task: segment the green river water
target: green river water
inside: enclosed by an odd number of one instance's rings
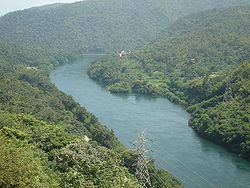
[[[228,152],[223,148],[197,136],[192,129],[188,126],[188,122],[190,115],[179,105],[173,104],[165,98],[157,97],[134,95],[135,94],[125,95],[115,95],[106,90],[100,85],[88,78],[86,71],[89,64],[98,57],[86,56],[80,60],[59,67],[52,72],[50,76],[53,83],[62,91],[74,97],[74,99],[98,117],[99,121],[106,125],[113,130],[121,142],[129,148],[133,148],[131,142],[137,139],[137,133],[147,127],[147,135],[151,140],[148,144],[149,149],[153,151],[148,154],[155,159],[157,167],[169,171],[184,183],[185,188],[210,188],[214,187],[221,188],[250,188],[250,163],[240,158],[236,155]]]

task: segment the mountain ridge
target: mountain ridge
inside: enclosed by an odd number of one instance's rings
[[[161,0],[150,0],[146,1],[142,0],[137,1],[111,0],[107,1],[101,0],[95,0],[93,1],[85,1],[62,5],[56,8],[50,9],[29,9],[8,14],[0,18],[0,39],[10,43],[15,43],[20,45],[39,46],[45,48],[58,48],[70,51],[75,51],[79,53],[97,50],[112,53],[126,49],[133,49],[151,40],[156,33],[161,33],[168,24],[180,17],[188,14],[218,7],[250,4],[245,0],[238,1],[234,0],[226,1],[207,0],[202,3],[192,0],[183,0],[180,2]]]

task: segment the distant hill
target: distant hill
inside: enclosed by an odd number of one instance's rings
[[[88,51],[100,51],[111,52],[118,51],[122,49],[132,49],[143,44],[157,34],[162,32],[169,23],[180,17],[188,14],[202,11],[219,7],[241,5],[249,4],[249,0],[206,0],[202,1],[192,0],[181,0],[177,1],[167,0],[125,0],[93,0],[89,1],[84,1],[71,4],[65,4],[49,10],[48,6],[20,11],[10,13],[0,18],[0,40],[22,45],[39,46],[46,48],[59,48],[67,50],[76,51],[80,53]]]

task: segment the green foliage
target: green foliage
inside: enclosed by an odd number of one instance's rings
[[[115,152],[111,151],[106,148],[98,146],[94,148],[90,144],[79,141],[75,141],[70,144],[66,147],[60,151],[57,157],[58,165],[59,170],[62,171],[67,184],[62,185],[62,187],[84,187],[88,186],[95,187],[129,187],[133,188],[136,187],[140,188],[136,182],[128,172],[126,168],[121,166],[121,161]]]
[[[120,144],[112,131],[98,122],[96,117],[91,114],[84,108],[74,101],[72,97],[66,95],[58,90],[50,81],[48,77],[48,71],[52,68],[68,61],[72,56],[67,54],[59,63],[53,60],[60,58],[58,53],[52,54],[41,51],[42,56],[40,56],[40,51],[15,46],[0,42],[0,77],[0,148],[1,152],[0,159],[0,187],[26,187],[30,188],[51,187],[134,187],[140,187],[135,177],[130,173],[128,169],[123,163],[119,153],[127,149]],[[27,69],[34,66],[38,68]],[[42,58],[42,60],[37,61],[37,58]]]
[[[29,147],[18,147],[12,143],[4,136],[0,134],[0,148],[1,152],[0,163],[0,187],[9,188],[13,187],[22,188],[28,188],[51,187],[59,187],[58,178],[56,174],[44,166],[43,167],[42,162]]]
[[[69,51],[83,52],[98,51],[112,52],[124,49],[130,49],[142,45],[145,41],[149,41],[157,33],[164,31],[166,25],[180,17],[192,13],[225,6],[240,5],[250,4],[248,0],[204,0],[200,2],[196,0],[180,0],[176,1],[170,0],[137,0],[136,2],[132,0],[96,0],[92,1],[83,1],[71,4],[66,4],[53,8],[36,8],[10,13],[0,18],[0,40],[22,45],[37,46],[48,48],[57,48]]]
[[[174,176],[163,170],[156,169],[152,168],[154,169],[151,169],[150,176],[152,184],[154,188],[169,188],[167,187],[176,188],[180,188],[184,187],[182,185]]]
[[[149,163],[148,167],[150,175],[150,180],[153,188],[169,188],[167,187],[176,188],[180,188],[184,187],[182,185],[174,176],[163,170],[156,169],[154,166],[154,165],[153,161]],[[129,170],[130,173],[135,174],[136,172],[136,168],[135,164],[137,163],[138,156],[138,152],[133,150],[127,150],[123,152],[122,157],[124,162],[124,166],[126,166]]]
[[[0,147],[1,151],[0,184],[4,187],[84,187],[88,186],[93,187],[139,187],[134,177],[128,172],[127,168],[122,166],[121,160],[119,156],[115,151],[99,146],[93,146],[78,136],[67,132],[67,127],[58,125],[51,125],[26,115],[0,112],[0,125],[2,120],[6,118],[10,121],[15,122],[9,127],[3,126],[0,130]]]
[[[232,97],[233,97],[230,101],[224,102],[222,100],[225,93],[225,82],[222,86],[223,94],[219,98],[215,96],[209,100],[203,101],[197,105],[192,106],[188,109],[192,114],[192,118],[190,121],[190,125],[200,134],[207,138],[225,146],[231,150],[235,152],[248,159],[250,159],[250,114],[249,116],[250,108],[250,62],[246,62],[241,65],[235,69],[231,76],[231,82],[230,86],[232,90]]]
[[[71,187],[71,181],[76,182],[73,187],[86,187],[86,185],[93,185],[90,187],[97,187],[102,184],[106,187],[110,186],[115,187],[138,187],[136,180],[121,164],[115,161],[119,161],[119,157],[117,153],[118,149],[125,149],[116,138],[112,131],[100,124],[95,117],[73,100],[73,98],[59,91],[50,81],[48,77],[48,71],[53,67],[68,61],[72,56],[65,56],[65,59],[56,53],[52,54],[41,51],[42,56],[40,56],[40,51],[26,48],[21,48],[0,42],[0,75],[0,147],[1,151],[0,160],[0,187],[38,187]],[[71,165],[63,167],[69,169],[69,173],[62,169],[60,157],[71,145],[76,139],[79,145],[85,143],[89,148],[84,155],[79,155],[92,160],[84,166],[85,162],[74,161],[76,164],[74,171],[70,171]],[[97,160],[109,163],[105,166],[97,166]],[[86,144],[84,138],[87,136],[90,140],[90,144]],[[54,61],[55,58],[63,58],[60,63]],[[116,165],[110,170],[112,160]],[[36,66],[39,68],[31,69],[26,67]],[[100,153],[97,155],[90,155],[96,151]],[[43,59],[37,63],[37,58]],[[94,169],[98,173],[94,176]],[[67,162],[73,162],[73,158]],[[100,145],[107,147],[103,149]],[[92,143],[97,149],[91,146]],[[74,179],[77,173],[77,180]],[[83,165],[85,170],[82,172]]]
[[[130,173],[135,174],[136,170],[136,166],[133,164],[137,164],[136,163],[138,156],[138,155],[137,151],[131,150],[127,150],[122,153],[122,157],[124,162],[124,167],[125,165],[128,169]]]
[[[117,139],[112,132],[98,123],[97,119],[84,108],[74,101],[72,97],[66,95],[60,91],[52,84],[47,76],[47,69],[52,63],[52,67],[58,65],[58,61],[53,62],[54,58],[63,59],[66,61],[61,60],[59,64],[68,62],[72,57],[71,55],[67,58],[60,57],[57,53],[53,56],[42,51],[43,59],[40,64],[34,63],[37,58],[41,57],[39,50],[32,50],[24,48],[20,48],[0,42],[0,48],[3,49],[0,54],[0,78],[1,80],[0,85],[1,89],[0,94],[0,109],[8,112],[30,114],[41,120],[58,124],[68,124],[73,125],[68,128],[69,132],[73,132],[80,135],[86,135],[91,136],[93,133],[93,139],[97,141],[101,144],[110,148],[117,144]],[[31,70],[26,68],[30,66],[39,66],[38,70]]]
[[[237,7],[220,9],[196,14],[181,19],[172,25],[162,34],[165,38],[141,49],[136,50],[124,58],[110,57],[98,61],[89,67],[88,74],[91,78],[102,82],[106,84],[109,90],[118,92],[131,91],[144,94],[159,95],[168,96],[172,101],[183,103],[195,103],[209,98],[215,94],[220,86],[220,81],[230,68],[250,58],[250,53],[249,49],[250,43],[249,37],[250,33],[250,27],[249,23],[250,15],[249,6],[247,7]],[[121,86],[125,86],[123,90]]]
[[[131,86],[126,82],[120,82],[116,83],[111,85],[112,86],[107,87],[108,90],[114,93],[130,93],[131,91]]]
[[[17,72],[22,70],[23,71],[29,67],[34,67],[38,69],[46,70],[47,71],[52,69],[52,68],[68,62],[77,57],[77,55],[72,53],[71,54],[67,53],[57,50],[50,50],[37,48],[33,49],[25,47],[15,46],[17,45],[11,45],[5,42],[1,41],[0,42],[0,64],[1,68],[9,72],[17,71]],[[4,63],[7,62],[9,63]]]
[[[220,144],[225,146],[231,150],[249,159],[249,78],[247,77],[250,73],[247,62],[242,64],[242,62],[250,59],[250,37],[250,27],[249,23],[250,17],[250,6],[244,7],[233,7],[213,10],[195,14],[179,19],[174,23],[159,37],[161,40],[137,50],[128,55],[123,58],[111,57],[99,60],[90,66],[88,70],[88,74],[91,78],[105,83],[107,88],[112,91],[114,87],[116,92],[125,90],[138,93],[145,94],[166,96],[172,101],[188,106],[188,111],[192,113],[192,118],[189,123],[200,135]],[[233,70],[232,91],[234,95],[234,99],[227,108],[222,102],[225,91],[226,83]]]

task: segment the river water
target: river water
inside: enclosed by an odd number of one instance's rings
[[[188,122],[190,115],[179,105],[174,104],[164,98],[158,97],[143,96],[131,94],[129,95],[115,95],[110,93],[94,81],[88,78],[86,71],[89,64],[94,61],[98,57],[86,56],[80,60],[59,67],[52,72],[50,76],[53,83],[62,91],[74,97],[74,99],[98,117],[99,121],[113,130],[121,142],[129,148],[133,148],[131,143],[137,139],[137,133],[147,128],[147,135],[150,140],[148,143],[148,147],[151,151],[148,155],[156,159],[156,167],[164,169],[170,172],[183,182],[185,188],[210,188],[214,187],[221,188],[250,188],[250,163],[227,151],[223,148],[201,138],[196,135],[192,129],[188,126]]]

